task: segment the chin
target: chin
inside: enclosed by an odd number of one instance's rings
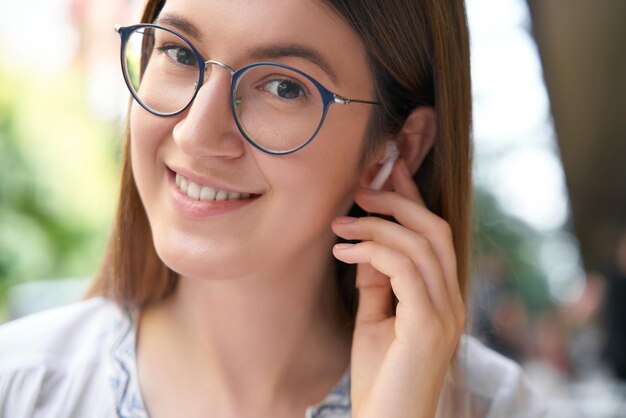
[[[246,252],[239,247],[239,251],[229,250],[232,246],[207,242],[205,238],[200,244],[192,239],[187,240],[183,239],[174,240],[162,239],[155,233],[154,243],[157,254],[164,264],[179,275],[186,277],[204,279],[229,279],[249,275],[258,269],[259,261],[247,254],[243,256]]]

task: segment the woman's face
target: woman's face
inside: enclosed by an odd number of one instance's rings
[[[134,177],[151,226],[157,252],[164,262],[176,272],[189,277],[232,277],[305,260],[308,254],[322,254],[334,240],[329,224],[333,218],[347,212],[352,202],[351,195],[361,176],[359,163],[371,106],[362,104],[332,105],[320,131],[309,145],[293,154],[278,156],[262,153],[243,139],[232,117],[229,101],[230,72],[214,66],[191,106],[182,114],[171,117],[155,117],[133,102],[130,116],[132,161]],[[309,0],[231,0],[168,0],[157,22],[186,36],[206,59],[216,60],[236,69],[254,62],[269,61],[287,64],[308,73],[330,90],[348,97],[371,99],[373,90],[364,50],[359,38],[346,23],[320,2]],[[182,192],[176,183],[176,173],[201,187],[251,194],[251,198],[222,201],[199,201]],[[275,54],[283,47],[295,47],[312,51],[324,60],[334,74],[334,78],[317,64],[304,57]],[[198,34],[193,34],[185,25],[194,27]]]

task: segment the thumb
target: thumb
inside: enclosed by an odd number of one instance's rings
[[[370,264],[362,263],[357,265],[356,286],[359,292],[359,301],[356,316],[356,325],[382,321],[393,315],[392,302],[392,297],[393,293],[389,278],[374,268]]]

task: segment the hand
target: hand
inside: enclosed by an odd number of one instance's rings
[[[358,263],[356,285],[360,292],[353,339],[351,363],[352,418],[384,418],[435,417],[440,392],[465,323],[465,308],[457,278],[456,258],[449,224],[427,209],[403,161],[398,159],[392,174],[393,192],[379,192],[361,189],[355,195],[355,202],[367,212],[393,216],[398,223],[375,217],[352,218],[342,217],[335,220],[331,227],[338,236],[351,240],[362,240],[356,244],[337,244],[333,249],[335,257],[346,263]],[[392,291],[398,299],[397,309],[393,313]]]

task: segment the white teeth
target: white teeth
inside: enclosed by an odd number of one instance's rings
[[[197,184],[192,182],[190,182],[188,187],[187,194],[192,198],[196,200],[200,200],[200,191],[201,187]]]
[[[229,192],[220,190],[217,190],[207,186],[202,186],[187,179],[179,173],[176,173],[175,178],[175,182],[178,188],[194,200],[209,201],[218,201],[233,200],[246,199],[250,198],[250,194],[248,193]]]
[[[188,192],[189,182],[184,178],[182,179],[181,180],[180,188],[183,192],[187,193]]]
[[[228,194],[228,192],[219,190],[221,191],[218,191],[216,196],[215,199],[217,201],[222,201],[227,200]]]
[[[202,187],[200,196],[200,200],[208,201],[209,200],[215,200],[216,192],[214,188],[208,187],[204,186],[206,187]]]

